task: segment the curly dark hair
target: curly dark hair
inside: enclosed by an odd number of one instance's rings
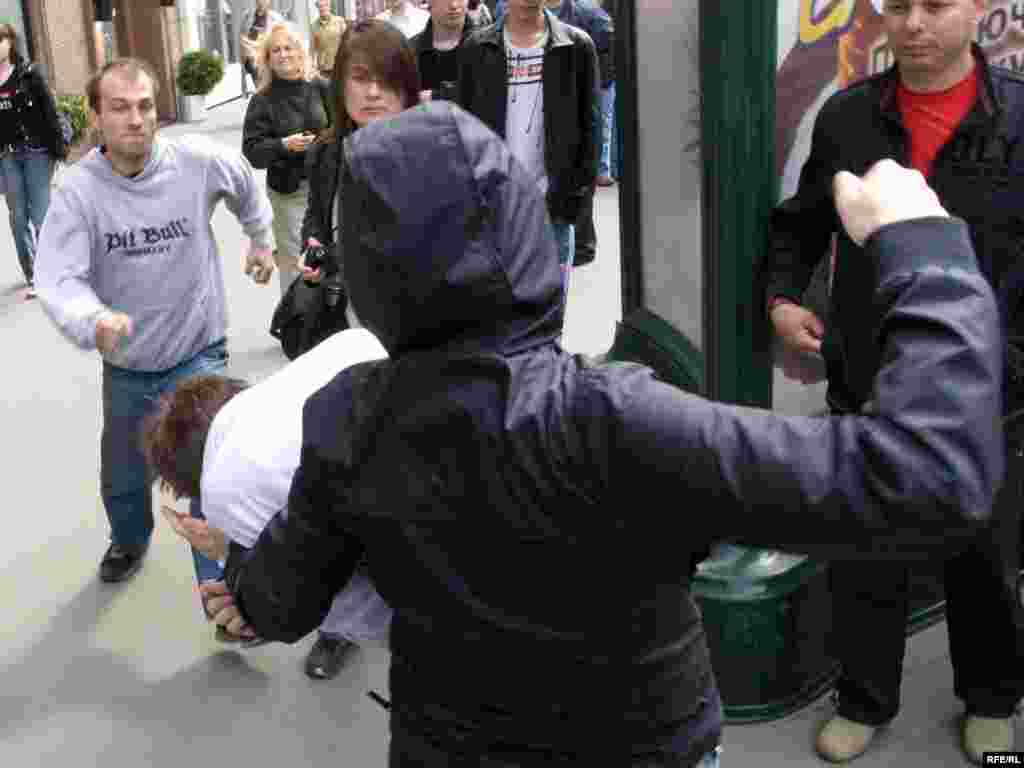
[[[211,424],[219,410],[233,397],[247,387],[247,382],[219,375],[205,375],[190,378],[182,382],[171,392],[160,398],[153,413],[148,416],[142,427],[142,450],[148,465],[159,479],[165,481],[177,495],[198,499],[205,444]]]

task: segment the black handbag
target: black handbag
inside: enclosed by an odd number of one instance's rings
[[[340,282],[329,276],[318,284],[307,283],[300,275],[293,282],[282,297],[272,316],[270,334],[281,342],[282,348],[287,358],[293,360],[336,332],[349,327],[345,312],[348,301]]]

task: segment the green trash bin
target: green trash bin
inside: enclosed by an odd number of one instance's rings
[[[803,556],[725,544],[720,546],[699,566],[691,588],[701,610],[713,666],[721,692],[727,721],[735,723],[778,719],[809,704],[833,686],[840,668],[828,649],[832,613],[826,564]]]

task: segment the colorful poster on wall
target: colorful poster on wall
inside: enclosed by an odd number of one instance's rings
[[[779,65],[777,71],[776,162],[783,196],[789,196],[795,189],[800,168],[808,153],[813,119],[822,103],[834,92],[864,77],[883,71],[893,64],[893,56],[887,44],[882,14],[883,0],[779,0]],[[977,28],[976,38],[993,64],[1024,73],[1024,0],[991,0]]]

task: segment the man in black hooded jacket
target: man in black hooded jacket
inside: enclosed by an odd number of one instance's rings
[[[391,766],[533,766],[560,760],[615,766],[697,766],[718,746],[723,716],[700,619],[688,587],[693,556],[718,539],[821,556],[869,558],[921,557],[952,546],[984,522],[1003,469],[997,310],[960,221],[949,219],[919,176],[885,162],[860,181],[845,173],[837,177],[839,211],[879,275],[873,303],[885,352],[871,415],[827,418],[793,417],[709,402],[658,381],[647,367],[622,363],[593,364],[559,348],[564,303],[545,200],[497,135],[453,104],[438,101],[364,127],[345,142],[345,238],[347,280],[355,310],[388,350],[391,359],[348,368],[306,402],[300,467],[292,483],[288,519],[272,519],[251,552],[232,550],[225,570],[229,594],[210,600],[219,622],[246,621],[263,637],[292,643],[316,627],[364,554],[377,588],[395,612],[391,632]]]

